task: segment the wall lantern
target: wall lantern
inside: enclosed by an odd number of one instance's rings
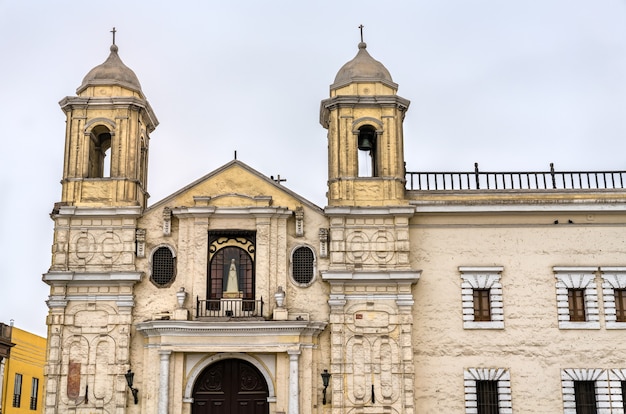
[[[124,375],[126,379],[128,386],[130,389],[134,398],[134,404],[138,404],[138,391],[140,391],[136,388],[133,388],[134,374],[130,369],[129,369],[125,375]]]
[[[323,400],[322,402],[324,406],[327,402],[326,397],[326,391],[329,384],[329,382],[331,375],[326,368],[321,375],[323,383],[324,388],[323,389]]]

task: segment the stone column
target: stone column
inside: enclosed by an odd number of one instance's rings
[[[171,351],[167,351],[161,350],[160,352],[159,350],[160,360],[159,387],[158,410],[158,414],[168,414],[168,409],[169,403],[168,399],[169,393],[169,373],[170,357]]]
[[[289,368],[289,410],[289,414],[299,414],[299,364],[298,362],[301,351],[297,350],[298,351],[288,351],[290,361]]]

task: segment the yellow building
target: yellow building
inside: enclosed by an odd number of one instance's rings
[[[43,400],[44,370],[46,346],[46,339],[15,327],[2,324],[4,332],[10,332],[10,341],[12,345],[10,349],[10,354],[1,361],[4,373],[1,386],[2,395],[1,402],[1,413],[5,414],[18,413],[43,413]]]
[[[55,224],[51,266],[42,279],[50,286],[45,413],[245,414],[586,413],[624,413],[626,382],[626,348],[622,345],[626,326],[626,172],[480,172],[413,172],[405,167],[403,120],[411,102],[397,94],[399,88],[384,65],[372,58],[362,41],[354,58],[341,66],[320,109],[319,120],[327,135],[328,175],[319,180],[328,187],[326,207],[317,206],[236,158],[152,205],[148,203],[148,159],[151,133],[159,124],[135,73],[121,62],[115,43],[107,60],[87,73],[75,95],[60,100],[66,121],[61,199],[50,214]],[[306,175],[306,154],[293,154],[300,157]]]

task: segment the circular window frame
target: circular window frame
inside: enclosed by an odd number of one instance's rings
[[[175,251],[170,245],[166,244],[161,244],[154,247],[150,253],[149,266],[149,280],[155,287],[159,288],[167,288],[171,286],[176,279],[177,273],[177,256]],[[160,284],[156,282],[153,278],[153,267],[154,263],[153,261],[154,255],[160,248],[167,248],[171,252],[173,261],[173,273],[172,277],[170,281],[164,284]]]
[[[317,279],[317,255],[315,249],[311,246],[307,244],[299,244],[292,249],[290,254],[289,271],[290,279],[291,283],[298,287],[302,288],[306,288],[311,286]],[[310,250],[313,256],[312,271],[312,276],[310,281],[306,283],[302,283],[297,281],[294,277],[294,272],[293,268],[294,264],[294,255],[296,251],[301,248],[306,248]]]

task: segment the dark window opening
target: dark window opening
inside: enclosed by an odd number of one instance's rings
[[[109,130],[103,126],[97,126],[92,131],[90,135],[89,157],[89,161],[87,176],[89,178],[103,178],[111,176],[111,145],[112,136]]]
[[[173,282],[175,274],[175,258],[169,247],[160,247],[152,254],[152,262],[151,281],[159,287],[164,287],[169,285]]]
[[[568,289],[568,293],[569,313],[570,321],[577,322],[582,322],[586,321],[585,308],[585,289]]]
[[[474,321],[491,321],[490,304],[490,289],[473,289],[474,318]]]
[[[574,381],[575,404],[576,408],[576,414],[597,414],[596,402],[595,385],[595,381]]]
[[[298,248],[293,252],[292,261],[292,276],[295,282],[299,284],[309,284],[313,280],[314,274],[314,255],[312,250],[308,247],[303,246]]]
[[[378,176],[377,165],[377,136],[376,129],[369,125],[360,127],[359,130],[357,139],[358,153],[358,177],[374,177]]]
[[[622,407],[625,413],[626,411],[626,381],[621,381],[621,385],[622,403]]]
[[[478,414],[499,414],[498,395],[498,386],[497,381],[489,380],[480,380],[476,382],[477,410]]]

